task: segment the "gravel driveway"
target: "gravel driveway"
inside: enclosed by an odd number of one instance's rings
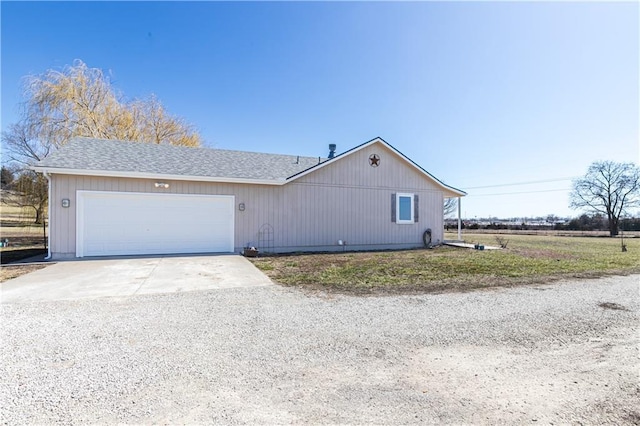
[[[2,305],[1,396],[2,423],[263,423],[367,423],[386,424],[439,423],[640,423],[640,400],[638,351],[639,275],[459,294],[357,298],[320,293],[314,294],[276,286],[85,300]]]

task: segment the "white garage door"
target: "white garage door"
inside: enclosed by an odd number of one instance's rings
[[[77,191],[77,219],[76,253],[77,257],[90,256],[223,252],[232,252],[234,248],[234,196],[159,194],[110,192],[94,191]]]

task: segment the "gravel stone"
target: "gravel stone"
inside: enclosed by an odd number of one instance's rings
[[[595,423],[637,424],[640,420],[638,342],[640,275],[451,294],[371,297],[346,296],[275,286],[85,300],[1,305],[0,421],[5,424],[65,423],[139,423],[309,424],[528,423]]]

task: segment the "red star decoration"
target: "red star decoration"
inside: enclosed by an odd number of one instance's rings
[[[375,167],[379,166],[380,158],[377,154],[371,154],[369,158],[370,165],[373,167]]]

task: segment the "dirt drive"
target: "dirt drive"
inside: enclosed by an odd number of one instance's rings
[[[315,424],[521,424],[639,424],[640,416],[639,364],[638,359],[639,279],[638,275],[461,293],[412,296],[361,297],[305,292],[298,289],[273,286],[73,301],[2,305],[0,388],[1,422],[9,424],[62,423]]]

